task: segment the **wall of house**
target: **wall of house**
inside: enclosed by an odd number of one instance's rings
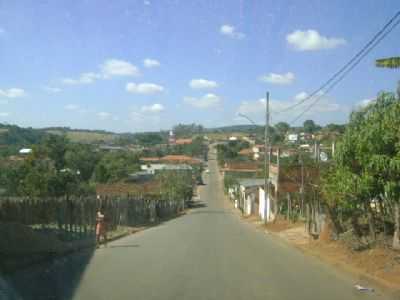
[[[245,199],[244,211],[244,215],[248,216],[252,214],[252,208],[253,200],[251,196],[252,195],[247,195],[247,197]]]
[[[269,196],[266,200],[268,201],[265,201],[265,194],[264,189],[260,187],[259,190],[259,215],[263,220],[267,219],[267,222],[273,221],[274,217],[271,210],[270,200]],[[265,208],[266,206],[266,210]]]

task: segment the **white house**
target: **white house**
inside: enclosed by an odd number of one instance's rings
[[[258,206],[257,195],[258,187],[264,184],[264,179],[259,179],[248,178],[239,180],[239,192],[238,207],[242,210],[244,215],[257,214],[258,209],[257,206]]]
[[[236,186],[232,186],[228,188],[228,195],[231,201],[234,201],[234,207],[237,208],[238,208],[238,199],[235,199],[238,197],[236,197],[238,193],[238,187]]]
[[[24,155],[32,153],[32,149],[28,148],[23,148],[19,150],[19,154],[23,154]]]
[[[299,139],[299,135],[297,134],[289,134],[287,137],[288,141],[291,142],[297,142]]]
[[[141,170],[144,171],[148,172],[150,174],[155,174],[160,171],[191,171],[192,169],[193,168],[189,165],[185,164],[145,164],[141,165]]]
[[[246,141],[251,145],[255,145],[255,140],[249,137],[245,136],[241,138],[245,141]]]

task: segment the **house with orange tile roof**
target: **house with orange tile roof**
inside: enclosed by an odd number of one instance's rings
[[[183,138],[181,139],[176,139],[175,144],[178,145],[187,145],[192,144],[193,140],[189,138],[183,139]]]
[[[199,159],[195,158],[185,155],[166,155],[159,160],[166,163],[179,163],[196,164],[200,164],[203,162]]]

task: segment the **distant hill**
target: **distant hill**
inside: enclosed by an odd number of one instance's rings
[[[44,127],[46,128],[42,128],[39,130],[50,131],[69,132],[88,132],[102,134],[108,134],[115,135],[115,133],[113,132],[108,131],[104,130],[94,130],[82,129],[78,129],[67,127]]]
[[[231,126],[226,126],[214,128],[208,128],[204,131],[212,133],[224,132],[222,133],[233,132],[252,133],[253,133],[256,131],[264,130],[262,129],[265,127],[258,125],[233,125]]]
[[[59,135],[64,134],[73,142],[82,143],[111,143],[117,139],[118,135],[119,134],[111,133],[101,133],[97,131],[83,130],[45,130],[46,133]]]
[[[0,123],[0,145],[29,145],[37,143],[47,134],[42,130],[30,128],[22,128],[18,126],[14,125],[8,125]]]
[[[39,143],[43,137],[49,134],[55,134],[59,135],[64,134],[73,142],[88,143],[111,143],[117,139],[119,135],[111,132],[100,130],[91,130],[73,129],[66,127],[53,127],[37,129],[31,128],[25,128],[14,125],[2,124],[0,122],[0,145],[5,145],[9,146],[13,145],[20,146],[27,146]]]

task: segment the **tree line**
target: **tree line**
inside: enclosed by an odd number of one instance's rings
[[[125,178],[131,173],[140,170],[140,166],[138,154],[123,151],[119,152],[100,152],[94,145],[71,143],[65,135],[47,135],[42,141],[32,147],[33,151],[23,161],[10,161],[5,159],[0,162],[0,186],[4,189],[3,193],[12,196],[29,196],[33,197],[54,196],[58,196],[67,194],[82,195],[91,194],[95,193],[95,187],[96,183],[116,182]]]

